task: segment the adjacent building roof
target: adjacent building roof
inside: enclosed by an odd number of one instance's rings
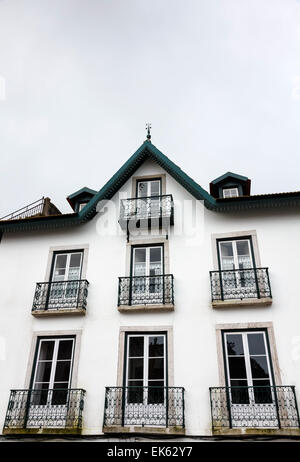
[[[147,159],[151,159],[156,162],[179,183],[197,199],[202,201],[207,209],[217,212],[233,212],[252,209],[276,207],[296,206],[300,206],[300,191],[288,193],[267,194],[263,195],[236,197],[236,198],[216,199],[198,184],[179,167],[153,145],[148,139],[139,148],[122,166],[102,188],[93,196],[85,207],[80,212],[39,218],[28,218],[24,220],[12,220],[0,222],[0,231],[5,232],[57,228],[82,224],[92,219],[96,215],[98,202],[111,199],[116,193],[143,163]],[[72,199],[74,195],[78,195],[81,190],[67,197]]]

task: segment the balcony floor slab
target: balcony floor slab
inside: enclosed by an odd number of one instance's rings
[[[268,297],[264,297],[266,298],[259,298],[261,299],[255,298],[242,299],[222,300],[216,300],[212,301],[212,307],[215,308],[235,308],[246,306],[256,307],[269,306],[272,304],[272,298]]]
[[[144,304],[142,305],[122,305],[118,306],[118,311],[123,313],[136,312],[169,312],[174,311],[174,304]]]

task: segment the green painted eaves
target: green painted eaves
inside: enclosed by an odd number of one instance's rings
[[[111,199],[147,158],[155,161],[192,195],[197,199],[202,201],[207,209],[217,212],[238,212],[244,210],[263,208],[295,206],[300,206],[300,192],[264,195],[224,199],[216,199],[213,197],[152,144],[151,142],[145,141],[140,147],[96,194],[80,212],[47,217],[33,218],[0,222],[0,232],[51,229],[74,226],[87,222],[93,218],[97,211],[97,205],[99,201]],[[69,197],[78,194],[78,191]],[[247,177],[240,177],[243,179]]]

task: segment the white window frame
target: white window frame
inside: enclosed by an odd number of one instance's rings
[[[143,366],[143,386],[148,387],[149,380],[152,382],[164,382],[164,386],[166,386],[167,378],[167,362],[166,364],[167,359],[166,355],[167,351],[167,337],[166,333],[157,333],[153,333],[129,334],[127,336],[126,361],[126,386],[130,386],[129,383],[130,381],[134,382],[142,380],[140,379],[128,379],[129,365],[129,359],[135,357],[129,357],[129,346],[130,342],[129,339],[135,337],[144,337],[144,345]],[[164,379],[149,379],[149,359],[152,359],[149,356],[149,337],[164,337]],[[142,358],[141,356],[135,358]],[[155,358],[160,358],[159,356]]]
[[[266,331],[262,330],[246,330],[244,331],[228,331],[224,332],[224,351],[226,363],[226,367],[228,382],[228,387],[231,387],[231,380],[236,380],[230,377],[229,360],[227,348],[226,335],[241,335],[242,339],[244,355],[243,355],[245,362],[246,375],[245,379],[239,379],[242,380],[247,380],[247,385],[244,386],[253,387],[253,380],[257,381],[264,380],[270,380],[270,386],[274,386],[273,381],[272,373],[271,360],[267,342],[267,336]],[[255,355],[251,356],[265,356],[267,361],[268,371],[269,377],[260,379],[252,377],[251,365],[249,348],[248,339],[248,335],[253,335],[256,334],[263,334],[265,351],[265,354]],[[235,357],[241,357],[236,355]]]
[[[55,253],[64,253],[81,251],[83,252],[81,268],[81,279],[87,279],[86,274],[87,276],[87,266],[88,260],[89,244],[84,244],[80,245],[63,245],[50,247],[49,250],[47,263],[44,282],[51,282],[53,260]]]
[[[53,254],[53,267],[51,277],[51,282],[59,282],[61,281],[55,281],[53,280],[57,259],[57,257],[60,256],[66,255],[67,257],[65,269],[64,279],[61,282],[68,281],[70,279],[66,276],[69,276],[70,265],[71,257],[74,254],[80,254],[80,267],[79,276],[77,280],[81,279],[82,270],[83,258],[83,251],[77,250],[73,251],[63,252],[57,252]]]
[[[239,197],[239,192],[237,187],[226,187],[222,189],[222,192],[223,198]],[[229,193],[228,195],[225,193]]]
[[[162,196],[162,189],[161,178],[157,177],[159,178],[152,178],[154,179],[149,178],[141,179],[137,180],[137,197],[140,198],[147,197],[151,197],[151,184],[157,182],[158,182],[159,186],[159,193],[152,197]],[[139,196],[139,183],[146,183],[147,185],[147,192],[146,196]]]
[[[254,268],[255,260],[254,261],[254,256],[252,253],[251,241],[251,237],[247,238],[238,238],[230,240],[226,239],[222,240],[218,240],[218,248],[220,260],[220,270],[223,270],[223,265],[221,249],[221,244],[225,242],[226,243],[232,243],[233,254],[234,268],[233,270],[239,270],[239,264],[238,259],[239,255],[237,249],[237,242],[242,241],[247,241],[248,245],[250,261],[251,261],[251,267],[249,268]]]
[[[132,260],[133,258],[132,265],[132,276],[135,276],[135,253],[137,249],[146,249],[145,273],[144,277],[150,276],[150,249],[155,248],[160,248],[161,258],[161,265],[162,269],[161,274],[162,276],[164,273],[164,260],[163,262],[164,256],[164,250],[163,245],[157,245],[149,246],[145,245],[145,247],[141,246],[133,246],[132,253]]]
[[[73,335],[69,337],[51,337],[53,338],[46,337],[40,338],[39,341],[38,348],[35,365],[34,364],[35,369],[33,373],[32,389],[36,389],[35,388],[36,383],[47,383],[45,382],[37,382],[36,377],[39,363],[44,361],[39,360],[42,342],[53,341],[54,343],[54,347],[53,356],[51,362],[51,371],[49,381],[49,385],[48,390],[52,390],[54,385],[55,380],[55,375],[57,363],[65,360],[58,360],[57,358],[60,341],[72,340],[72,348],[71,363],[68,384],[68,389],[71,388],[70,385],[72,380],[72,376],[74,359],[75,339]],[[44,360],[45,362],[49,362],[49,360]]]

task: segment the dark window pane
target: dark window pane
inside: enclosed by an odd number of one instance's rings
[[[72,254],[70,258],[70,267],[80,267],[81,259],[81,253],[75,253],[77,254]]]
[[[245,361],[244,357],[230,357],[228,358],[229,364],[229,368],[230,378],[233,379],[244,379],[247,377],[246,372]]]
[[[247,381],[245,380],[231,380],[231,390],[230,388],[231,398],[232,404],[249,404],[249,391],[247,385]]]
[[[164,362],[163,358],[156,358],[154,359],[149,359],[149,379],[163,379],[164,377]]]
[[[52,362],[50,361],[47,361],[43,362],[39,362],[37,366],[37,370],[35,380],[37,382],[49,382],[50,378]]]
[[[66,267],[67,255],[65,254],[61,254],[63,255],[57,255],[56,262],[56,268],[64,268]]]
[[[55,374],[55,378],[54,379],[55,381],[68,382],[70,373],[71,361],[59,361],[61,362],[57,362]]]
[[[49,384],[45,383],[43,384],[35,384],[35,388],[32,392],[30,401],[31,405],[45,405],[47,404],[48,396],[48,392]]]
[[[64,341],[60,341],[59,345],[58,354],[58,360],[67,359],[71,359],[72,355],[73,340],[62,340]]]
[[[52,360],[54,348],[54,341],[42,341],[41,344],[39,359],[40,360]]]
[[[254,393],[255,403],[271,403],[273,402],[272,393],[272,389],[270,386],[270,381],[268,380],[254,380],[253,383],[254,389],[253,387]]]
[[[144,397],[145,389],[143,386],[143,381],[130,381],[128,382],[127,395],[127,402],[128,404],[133,403],[143,403],[144,401]]]
[[[250,359],[251,363],[251,367],[252,375],[253,378],[268,378],[269,376],[268,369],[267,360],[266,356],[252,356]]]
[[[261,332],[256,334],[249,334],[247,335],[248,339],[249,351],[250,355],[253,355],[266,354],[265,349],[264,340],[264,336]]]
[[[240,241],[236,241],[237,252],[239,256],[240,255],[245,256],[249,255],[249,247],[248,240],[242,240]]]
[[[68,383],[60,383],[58,384],[54,384],[54,388],[52,394],[52,405],[65,405],[67,401],[68,395]]]
[[[228,355],[244,355],[243,344],[242,339],[242,335],[238,334],[228,334],[230,335],[226,335],[227,349]]]
[[[129,340],[129,356],[132,357],[143,356],[144,354],[144,337],[130,337]]]
[[[223,257],[232,256],[233,256],[233,251],[232,242],[221,242],[220,245],[221,254]]]
[[[153,247],[155,248],[150,248],[150,262],[161,262],[161,247]]]
[[[163,357],[164,355],[164,338],[163,336],[160,336],[156,337],[150,337],[149,340],[149,357],[156,357],[158,356]]]
[[[157,404],[164,403],[166,390],[164,386],[164,382],[162,381],[148,381],[148,404]]]
[[[143,377],[143,359],[135,358],[133,359],[129,359],[128,362],[128,378],[131,379],[142,379]]]

